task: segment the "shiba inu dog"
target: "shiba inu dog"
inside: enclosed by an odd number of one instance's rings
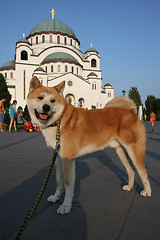
[[[133,168],[129,165],[128,156],[129,156],[136,168],[143,183],[144,189],[141,193],[142,196],[147,197],[151,197],[151,189],[144,163],[146,143],[146,137],[145,128],[136,115],[135,104],[130,100],[124,97],[116,98],[109,102],[104,109],[93,109],[89,110],[75,107],[66,101],[63,96],[63,92],[65,85],[65,81],[62,82],[54,87],[43,87],[37,77],[31,78],[29,93],[27,99],[28,110],[32,119],[40,128],[44,136],[48,146],[55,148],[56,140],[56,134],[57,128],[55,123],[61,118],[60,129],[60,147],[57,159],[56,160],[56,174],[57,188],[54,195],[51,195],[48,199],[49,202],[55,202],[60,199],[65,188],[65,196],[64,201],[57,211],[60,214],[66,214],[70,212],[72,205],[72,200],[74,192],[75,176],[75,158],[79,156],[103,149],[104,147],[109,146],[115,148],[118,155],[128,174],[128,184],[122,187],[126,191],[131,191],[133,187],[135,174]]]

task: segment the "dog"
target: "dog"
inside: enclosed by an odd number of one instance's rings
[[[27,105],[31,118],[40,128],[48,146],[55,149],[57,128],[55,123],[61,119],[60,128],[60,147],[56,161],[56,177],[57,187],[54,195],[51,195],[48,199],[49,202],[55,202],[60,199],[65,188],[65,195],[63,203],[58,209],[57,213],[62,214],[66,214],[70,212],[72,205],[72,201],[74,193],[75,175],[75,158],[79,156],[103,149],[107,146],[115,148],[117,153],[127,172],[128,176],[128,184],[122,187],[124,191],[131,191],[134,185],[134,180],[135,174],[133,169],[129,163],[128,158],[129,157],[137,170],[145,189],[141,193],[142,197],[151,197],[151,186],[146,171],[144,162],[146,145],[146,133],[145,128],[136,115],[136,106],[132,101],[125,97],[116,98],[112,100],[102,109],[91,109],[91,110],[75,107],[64,99],[63,94],[65,86],[65,81],[53,87],[48,87],[42,86],[38,78],[34,76],[30,82],[29,93],[27,97]]]

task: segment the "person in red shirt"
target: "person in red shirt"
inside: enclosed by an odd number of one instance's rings
[[[153,132],[154,128],[154,124],[156,117],[155,113],[152,111],[150,115],[150,121],[152,124],[152,128],[151,132]]]

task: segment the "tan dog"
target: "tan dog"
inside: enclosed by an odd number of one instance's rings
[[[62,115],[60,129],[60,146],[59,154],[56,160],[56,172],[57,188],[55,194],[49,197],[47,201],[55,202],[61,197],[65,187],[65,196],[63,204],[59,208],[57,212],[61,214],[65,214],[70,212],[72,204],[72,200],[74,192],[75,176],[75,157],[83,155],[95,151],[100,150],[107,146],[114,147],[120,159],[126,168],[128,175],[128,185],[123,186],[123,190],[130,191],[133,187],[135,174],[127,158],[127,153],[134,164],[138,172],[144,186],[144,190],[140,193],[143,197],[151,197],[151,189],[145,168],[144,160],[145,156],[145,150],[146,140],[145,129],[135,113],[134,103],[126,98],[122,98],[122,110],[120,102],[115,99],[108,103],[108,107],[103,109],[95,109],[89,110],[81,108],[76,108],[71,104],[66,102],[63,96],[63,92],[65,85],[65,81],[54,87],[45,87],[41,85],[39,80],[35,77],[33,77],[30,83],[30,90],[27,101],[29,112],[32,119],[40,128],[46,140],[48,146],[55,148],[56,140],[56,133],[57,127],[52,126]],[[126,106],[124,103],[126,100]]]

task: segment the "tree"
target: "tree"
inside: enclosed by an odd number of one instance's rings
[[[156,100],[156,119],[159,120],[160,120],[160,99],[158,97]]]
[[[4,118],[4,123],[9,124],[9,108],[11,97],[10,93],[9,93],[5,78],[4,78],[3,74],[0,73],[0,99],[5,98],[6,98],[6,102],[4,102],[5,113]]]
[[[24,118],[29,121],[31,120],[28,109],[27,104],[24,109]]]
[[[122,90],[123,97],[124,96],[125,96],[126,91],[124,90]]]
[[[5,78],[4,77],[0,72],[0,99],[5,98],[6,98],[6,102],[4,104],[5,109],[8,108],[9,108],[10,100],[11,100],[11,96],[8,90],[8,89]]]
[[[147,98],[146,102],[145,100],[146,111],[147,119],[149,120],[151,112],[153,111],[156,115],[156,119],[159,120],[160,120],[160,99],[155,97],[156,96],[150,95],[148,95]]]
[[[147,100],[145,101],[146,111],[147,118],[149,118],[152,111],[155,112],[155,104],[156,100],[155,96],[151,95],[149,95],[148,97],[147,95]]]
[[[160,112],[159,110],[156,114],[156,120],[160,121]]]
[[[131,89],[129,91],[128,97],[133,100],[137,107],[137,110],[141,104],[142,105],[141,97],[136,87],[131,87]]]

